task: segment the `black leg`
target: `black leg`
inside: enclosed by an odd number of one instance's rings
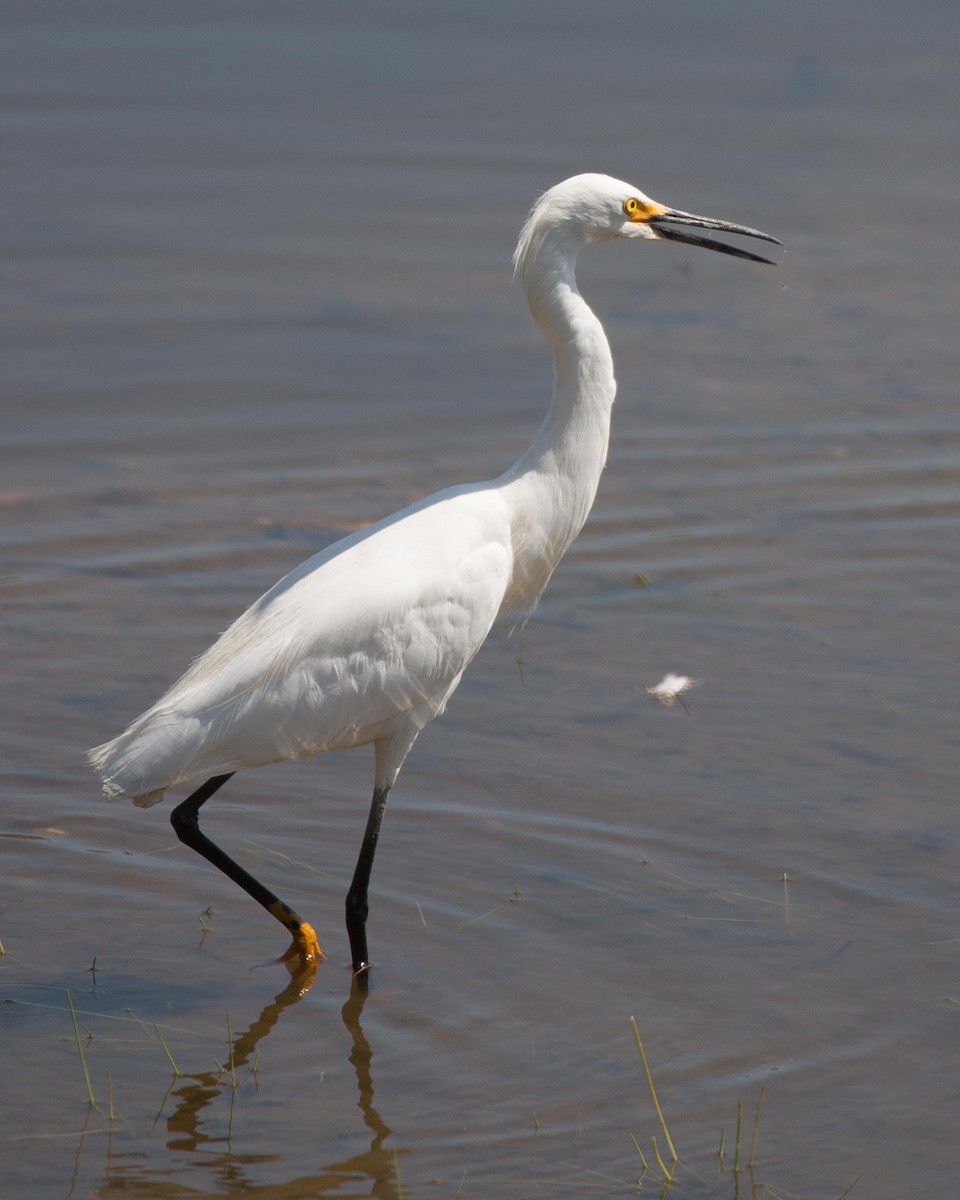
[[[292,909],[232,859],[200,830],[198,820],[200,807],[231,777],[232,773],[211,778],[172,811],[171,823],[179,840],[197,852],[241,887],[289,931],[295,941],[290,952],[296,951],[304,966],[315,966],[317,961],[325,957],[318,944],[314,930]]]
[[[354,972],[364,971],[371,965],[369,961],[366,936],[366,922],[368,914],[368,887],[380,830],[390,788],[375,788],[364,836],[353,879],[345,901],[346,925],[351,948],[352,964]]]

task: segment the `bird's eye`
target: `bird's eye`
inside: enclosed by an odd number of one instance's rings
[[[641,211],[641,206],[639,200],[635,197],[630,197],[624,201],[623,208],[627,217],[632,218],[636,218]]]

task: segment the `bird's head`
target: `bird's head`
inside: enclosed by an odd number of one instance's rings
[[[626,237],[682,242],[753,261],[770,264],[771,260],[722,242],[685,231],[690,227],[718,230],[781,244],[778,239],[752,228],[712,218],[698,216],[668,207],[652,199],[630,184],[599,174],[582,174],[563,181],[547,191],[535,204],[522,231],[515,256],[517,270],[545,240],[555,239],[573,251],[590,242]]]

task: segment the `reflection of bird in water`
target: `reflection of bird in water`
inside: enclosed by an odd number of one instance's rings
[[[602,175],[580,175],[553,187],[533,206],[515,253],[516,272],[534,317],[555,356],[555,388],[550,410],[528,450],[509,470],[492,481],[449,488],[329,547],[298,567],[249,608],[161,699],[117,738],[89,753],[109,796],[125,794],[148,806],[173,786],[208,776],[207,781],[175,809],[171,818],[177,836],[234,880],[288,929],[295,939],[288,954],[310,967],[322,956],[313,928],[199,831],[198,810],[237,769],[373,742],[376,781],[370,813],[345,908],[354,970],[369,966],[366,932],[368,883],[388,794],[420,730],[441,712],[498,616],[508,610],[532,610],[559,560],[589,514],[606,457],[615,382],[610,350],[601,324],[578,292],[574,270],[578,250],[595,241],[631,238],[678,241],[757,261],[770,261],[688,230],[716,229],[776,242],[757,230],[668,209],[628,184]]]
[[[286,986],[263,1010],[245,1031],[233,1038],[229,1047],[228,1066],[186,1075],[173,1092],[177,1105],[167,1121],[169,1149],[195,1152],[199,1147],[219,1141],[216,1135],[204,1133],[200,1119],[206,1108],[218,1098],[231,1084],[236,1072],[249,1063],[262,1040],[272,1031],[284,1010],[297,1002],[304,993],[303,984],[296,979],[291,979]]]
[[[293,980],[269,1003],[247,1029],[232,1039],[227,1065],[179,1077],[170,1094],[176,1103],[167,1120],[167,1146],[170,1151],[190,1153],[194,1162],[214,1174],[220,1183],[228,1182],[234,1194],[240,1188],[245,1196],[276,1195],[342,1196],[346,1187],[353,1193],[362,1180],[368,1182],[370,1196],[394,1200],[397,1194],[395,1153],[384,1144],[392,1132],[375,1107],[372,1071],[372,1051],[360,1023],[367,994],[365,973],[353,978],[350,996],[340,1011],[350,1042],[349,1060],[355,1071],[358,1094],[357,1106],[369,1135],[369,1146],[320,1166],[315,1173],[279,1184],[257,1185],[248,1175],[261,1159],[233,1150],[230,1134],[237,1095],[236,1075],[253,1061],[285,1010],[298,1001],[304,992],[302,981]],[[108,1171],[107,1185],[116,1188],[131,1184],[123,1157]],[[223,1122],[215,1119],[214,1105],[226,1094],[230,1101],[230,1118],[223,1133]],[[135,1168],[138,1185],[144,1186],[143,1167],[138,1161]]]

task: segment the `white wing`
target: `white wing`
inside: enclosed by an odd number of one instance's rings
[[[173,784],[332,749],[370,742],[407,729],[411,737],[440,711],[497,617],[511,579],[512,557],[508,511],[496,487],[478,485],[446,491],[344,540],[306,561],[250,607],[159,701],[115,740],[90,752],[90,758],[110,795],[125,793],[150,804]]]

